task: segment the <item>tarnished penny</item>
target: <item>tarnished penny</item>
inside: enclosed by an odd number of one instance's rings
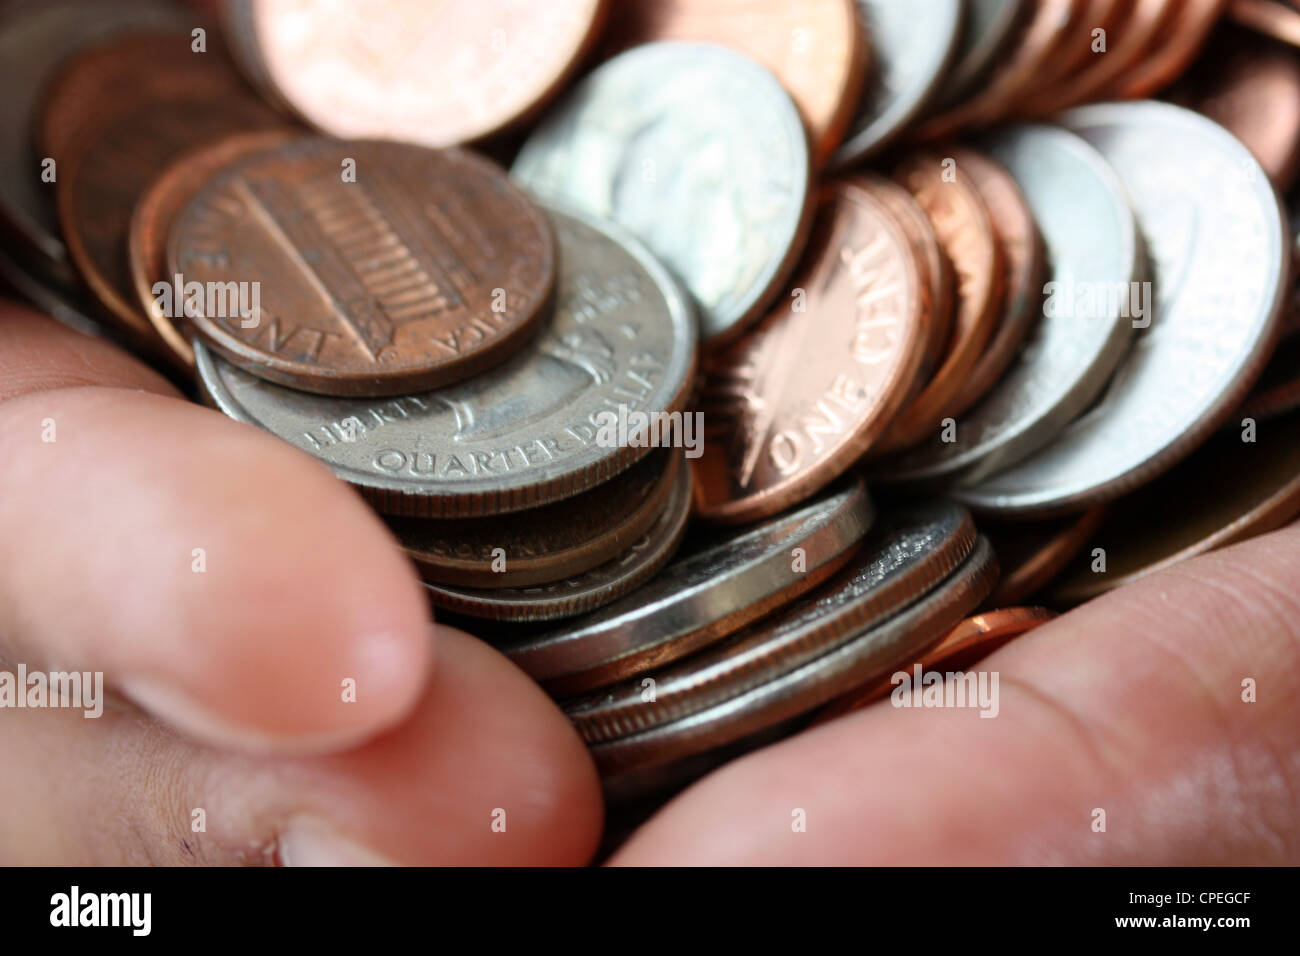
[[[221,50],[214,45],[205,52],[193,52],[188,32],[125,35],[81,54],[68,64],[51,89],[44,116],[45,143],[58,168],[58,216],[73,263],[109,316],[143,343],[157,343],[153,327],[133,292],[127,258],[128,225],[135,205],[154,178],[185,150],[240,130],[283,126],[283,119],[248,90]]]
[[[811,217],[810,168],[806,136],[796,106],[772,73],[738,53],[710,43],[660,42],[637,47],[611,59],[592,72],[557,104],[523,145],[511,173],[533,191],[630,228],[684,284],[699,305],[701,336],[713,346],[741,335],[780,291],[802,252]]]
[[[988,537],[999,562],[1001,577],[989,601],[990,606],[998,606],[1019,603],[1039,592],[1061,573],[1090,540],[1105,518],[1108,506],[1097,506],[1074,516],[1021,523],[981,523],[981,529]]]
[[[893,420],[872,450],[873,456],[886,454],[935,436],[944,417],[953,414],[954,401],[981,357],[999,321],[1003,286],[1003,254],[984,199],[961,164],[947,164],[939,154],[912,153],[898,166],[894,177],[909,190],[929,218],[939,242],[952,266],[956,281],[955,311],[952,332],[941,364],[922,389]]]
[[[600,30],[605,5],[603,0],[566,0],[544,3],[521,3],[508,0],[385,0],[381,3],[352,0],[233,0],[229,23],[244,34],[239,44],[255,62],[252,73],[308,122],[338,137],[392,139],[432,146],[448,146],[480,138],[533,116],[565,83]]]
[[[542,507],[500,516],[458,519],[389,518],[388,525],[427,582],[471,588],[528,587],[579,575],[613,559],[643,537],[663,513],[680,469],[684,467],[679,451],[657,450],[617,476],[587,492]]]
[[[654,699],[646,700],[639,680],[631,680],[565,703],[566,714],[589,745],[611,740],[678,720],[732,698],[811,661],[881,623],[941,584],[965,561],[976,547],[976,532],[965,510],[942,500],[900,509],[882,516],[855,558],[827,583],[794,604],[699,654],[654,673]]]
[[[617,557],[581,574],[558,581],[530,587],[477,589],[425,583],[432,604],[460,614],[503,621],[533,621],[552,620],[582,614],[606,605],[634,589],[657,573],[671,558],[683,537],[690,512],[690,492],[691,478],[689,468],[677,469],[668,502],[648,532]]]
[[[184,369],[193,369],[193,352],[180,313],[174,318],[162,310],[153,290],[157,281],[174,282],[167,274],[167,240],[176,217],[198,189],[217,173],[242,157],[280,144],[296,134],[288,130],[266,130],[232,135],[190,151],[180,157],[150,184],[133,211],[128,234],[128,266],[136,299],[171,354]]]
[[[862,95],[868,49],[857,23],[855,0],[746,0],[618,0],[610,4],[610,14],[603,45],[612,52],[650,41],[667,40],[703,41],[731,46],[771,70],[790,93],[804,121],[816,162],[820,165],[839,144]]]
[[[1274,530],[1300,516],[1300,414],[1257,423],[1254,442],[1243,441],[1241,429],[1221,432],[1171,472],[1115,504],[1107,519],[1091,538],[1085,551],[1051,591],[1053,604],[1072,605],[1186,559]],[[1094,570],[1093,548],[1104,548],[1105,570]]]
[[[808,497],[844,472],[877,438],[907,396],[927,342],[925,294],[909,240],[881,202],[859,185],[839,183],[825,187],[807,257],[791,296],[741,341],[707,359],[700,406],[705,417],[704,454],[695,461],[697,514],[708,520],[738,523],[774,514]]]
[[[1139,99],[1150,96],[1169,84],[1184,72],[1204,46],[1209,34],[1227,5],[1228,0],[1183,0],[1173,6],[1169,20],[1150,43],[1145,54],[1120,76],[1107,92],[1111,95],[1126,99]]]
[[[168,272],[199,283],[259,283],[261,314],[248,317],[229,307],[210,315],[210,307],[186,312],[194,332],[230,362],[265,379],[301,390],[331,395],[393,396],[451,384],[497,365],[529,341],[551,304],[557,251],[546,215],[491,162],[460,149],[439,150],[385,141],[342,141],[302,137],[239,161],[203,186],[176,217],[168,242]]]
[[[499,643],[497,647],[554,695],[568,696],[619,681],[667,664],[707,647],[812,589],[840,569],[850,559],[875,517],[861,478],[849,476],[822,495],[798,509],[720,538],[710,533],[701,549],[687,550],[649,582],[618,601],[556,630]]]
[[[599,440],[603,413],[628,409],[629,439],[646,433],[630,413],[663,416],[681,411],[694,375],[697,336],[690,304],[670,275],[644,247],[617,226],[575,213],[550,210],[560,256],[555,311],[541,334],[505,363],[457,385],[382,401],[327,397],[281,387],[236,368],[195,341],[196,369],[207,400],[235,419],[255,424],[321,459],[385,513],[433,517],[468,517],[533,508],[592,488],[626,468],[651,450],[638,444]]]

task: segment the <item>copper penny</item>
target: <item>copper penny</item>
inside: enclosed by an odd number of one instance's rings
[[[499,517],[436,520],[432,519],[389,517],[388,524],[427,582],[476,588],[523,587],[548,583],[579,575],[618,556],[647,533],[663,512],[683,461],[679,451],[657,451],[595,489],[552,504]]]
[[[910,191],[931,221],[935,233],[954,269],[957,289],[953,331],[941,365],[929,381],[890,424],[883,437],[871,449],[872,456],[886,454],[933,437],[945,417],[951,416],[954,399],[979,361],[999,319],[1002,296],[1002,253],[986,204],[961,164],[947,163],[941,155],[917,152],[907,156],[895,171],[895,178]]]
[[[521,3],[510,0],[391,0],[361,3],[354,0],[234,0],[228,21],[240,36],[237,43],[255,78],[306,120],[327,133],[342,137],[394,139],[436,147],[472,141],[531,118],[566,82],[601,29],[605,0],[567,0],[557,3]]]
[[[918,666],[922,672],[959,672],[967,670],[1016,638],[1055,618],[1055,612],[1042,607],[1005,607],[967,617],[953,628],[929,651],[905,671],[911,674]],[[891,675],[833,701],[820,711],[814,723],[819,724],[858,710],[888,696],[898,684]]]
[[[996,384],[1015,358],[1023,341],[1039,316],[1047,268],[1046,250],[1032,213],[1018,185],[1006,169],[986,155],[965,147],[952,150],[952,156],[984,200],[1004,263],[1004,288],[1001,311],[994,331],[973,369],[965,378],[946,412],[956,418],[968,410]]]
[[[815,163],[820,166],[839,145],[856,110],[865,83],[868,49],[853,0],[670,0],[620,0],[612,5],[604,44],[610,54],[641,43],[662,40],[692,40],[724,44],[743,52],[772,71],[793,97],[808,132]]]
[[[1169,84],[1184,72],[1200,52],[1226,5],[1228,0],[1185,0],[1176,5],[1171,20],[1148,47],[1144,55],[1107,90],[1109,94],[1121,98],[1139,99],[1148,97]]]
[[[1061,35],[1056,48],[1042,70],[1022,92],[1029,95],[1050,88],[1083,67],[1095,54],[1094,49],[1100,37],[1094,31],[1101,30],[1105,36],[1124,19],[1133,6],[1133,0],[1087,0],[1079,15]],[[1017,102],[1014,114],[1027,115],[1026,105],[1022,99]]]
[[[1002,571],[999,582],[988,602],[992,607],[1019,603],[1036,594],[1053,581],[1080,552],[1101,525],[1108,509],[1104,506],[1096,506],[1075,516],[1018,523],[991,523],[981,526],[992,545]]]
[[[1229,18],[1242,25],[1291,45],[1300,46],[1300,12],[1274,0],[1231,0],[1226,11]]]
[[[266,130],[234,134],[185,153],[154,180],[136,206],[130,222],[128,245],[128,266],[136,298],[160,338],[182,368],[194,369],[193,351],[182,323],[183,314],[174,319],[162,310],[153,290],[158,281],[172,282],[167,275],[166,242],[175,218],[196,191],[214,175],[238,159],[282,143],[296,134],[288,130]]]
[[[1173,101],[1202,113],[1225,127],[1249,148],[1280,192],[1286,193],[1294,182],[1300,160],[1300,55],[1293,49],[1243,31],[1223,28],[1218,32],[1196,66],[1170,97]]]
[[[940,246],[929,219],[908,191],[890,180],[873,173],[858,173],[853,176],[853,181],[867,189],[887,207],[909,238],[922,278],[922,287],[927,293],[926,299],[928,336],[924,347],[922,362],[917,371],[913,392],[918,391],[938,367],[946,351],[952,328],[954,305],[954,279],[950,262]]]
[[[844,472],[875,440],[907,396],[928,337],[920,272],[907,237],[884,205],[861,186],[840,182],[823,189],[813,236],[792,295],[740,341],[706,359],[702,398],[705,432],[703,455],[694,462],[697,514],[709,520],[738,523],[774,514],[810,496]]]
[[[155,177],[185,150],[239,130],[283,126],[283,119],[249,92],[221,50],[212,44],[205,53],[193,52],[188,32],[129,35],[83,53],[68,64],[52,88],[46,106],[44,132],[47,154],[57,160],[57,212],[71,260],[109,316],[141,343],[159,349],[157,335],[133,291],[127,257],[129,223],[135,204]]]
[[[496,365],[528,343],[551,303],[556,264],[554,237],[545,215],[490,161],[458,149],[439,151],[409,144],[302,137],[240,161],[204,185],[177,216],[168,243],[168,274],[203,284],[256,283],[260,299],[259,314],[248,316],[235,309],[186,309],[196,335],[235,365],[269,381],[322,395],[395,396],[445,386]]]
[[[1053,603],[1070,606],[1189,558],[1280,528],[1300,514],[1300,415],[1293,415],[1258,423],[1254,442],[1243,441],[1243,429],[1220,432],[1177,468],[1119,502],[1061,581],[1052,590]],[[1094,547],[1105,549],[1105,569],[1094,571]]]

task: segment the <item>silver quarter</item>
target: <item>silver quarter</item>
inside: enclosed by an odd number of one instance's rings
[[[576,213],[550,211],[560,249],[555,315],[534,341],[509,360],[469,380],[437,390],[386,400],[335,398],[300,392],[267,382],[234,367],[198,343],[195,365],[209,401],[234,419],[255,424],[321,459],[385,513],[451,517],[510,512],[571,496],[610,478],[651,449],[598,442],[601,413],[625,407],[634,412],[669,413],[682,409],[695,368],[696,334],[690,303],[666,270],[637,242],[617,227]]]
[[[1052,443],[1020,463],[969,488],[954,489],[954,496],[978,509],[1013,514],[1051,514],[1113,499],[1161,474],[1202,442],[1245,396],[1267,360],[1289,290],[1286,284],[1291,243],[1282,209],[1267,176],[1245,147],[1223,128],[1196,113],[1162,102],[1137,102],[1084,107],[1061,114],[1060,122],[1092,143],[1111,163],[1125,184],[1149,250],[1154,280],[1151,327],[1141,330],[1101,399]]]
[[[887,146],[926,106],[941,81],[957,47],[964,15],[960,0],[913,0],[909,4],[892,0],[856,0],[871,51],[872,75],[868,78],[867,90],[841,144],[830,163],[839,168],[867,159]]]
[[[558,199],[623,225],[640,238],[682,281],[700,306],[701,333],[706,341],[733,337],[760,314],[791,273],[806,238],[810,219],[810,167],[807,141],[797,108],[777,79],[752,60],[725,48],[704,43],[662,42],[642,45],[607,61],[573,89],[547,116],[524,144],[511,173],[540,196]]]
[[[985,142],[986,150],[1013,174],[1040,227],[1050,260],[1049,300],[1015,363],[987,395],[956,423],[954,442],[944,442],[941,434],[882,466],[878,477],[892,481],[918,481],[959,476],[968,483],[1015,463],[1054,439],[1101,391],[1131,342],[1133,322],[1121,305],[1121,290],[1126,304],[1131,284],[1145,275],[1145,258],[1125,189],[1103,156],[1079,137],[1054,127],[1026,124],[1007,129]],[[1093,296],[1089,302],[1079,298],[1084,291]]]

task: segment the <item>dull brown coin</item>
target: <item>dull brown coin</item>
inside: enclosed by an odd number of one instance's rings
[[[997,556],[1003,573],[988,603],[994,606],[1017,604],[1036,594],[1055,579],[1081,551],[1102,524],[1106,514],[1106,506],[1096,506],[1074,516],[1017,523],[990,523],[982,526]]]
[[[717,43],[733,47],[773,71],[793,98],[807,129],[815,163],[820,166],[839,145],[860,101],[866,75],[868,48],[857,17],[855,0],[753,0],[739,4],[731,0],[621,0],[612,4],[604,44],[610,54],[641,43],[663,40],[691,40]]]
[[[617,557],[644,536],[664,511],[682,465],[681,453],[667,449],[655,452],[597,488],[555,503],[501,517],[455,519],[387,518],[388,524],[427,582],[475,588],[522,587],[544,584],[579,575]]]
[[[1186,559],[1283,527],[1300,513],[1300,414],[1258,423],[1253,441],[1243,441],[1245,430],[1221,432],[1171,472],[1119,502],[1078,559],[1051,592],[1052,602],[1068,607]],[[1093,548],[1104,548],[1104,571],[1093,556]]]
[[[1185,0],[1174,6],[1171,18],[1152,40],[1143,56],[1105,91],[1116,98],[1139,99],[1148,97],[1168,85],[1185,71],[1202,49],[1212,29],[1225,9],[1228,0]]]
[[[208,182],[177,215],[168,243],[168,273],[210,288],[235,283],[258,294],[256,309],[186,305],[185,316],[196,334],[233,364],[261,378],[303,391],[340,396],[389,396],[442,387],[498,365],[530,340],[551,303],[556,267],[555,243],[547,218],[492,162],[460,149],[436,150],[402,143],[302,137],[238,162]]]
[[[872,444],[905,399],[922,358],[928,334],[920,274],[909,240],[884,205],[862,187],[845,181],[823,189],[813,235],[792,294],[754,329],[726,350],[707,357],[701,403],[706,437],[702,456],[694,462],[697,514],[708,520],[737,524],[774,514],[806,498],[838,477]]]
[[[677,471],[667,504],[648,532],[617,557],[585,572],[562,580],[529,587],[485,589],[425,583],[431,603],[459,614],[502,621],[542,621],[574,616],[605,606],[633,590],[654,576],[671,558],[684,536],[691,509],[691,475],[689,469],[682,468]]]
[[[906,673],[951,672],[965,671],[1006,644],[1056,617],[1056,612],[1040,607],[1007,607],[981,613],[966,618],[954,627],[929,651],[907,669]],[[819,724],[863,708],[890,695],[899,682],[892,675],[850,693],[827,705],[818,715],[814,723]]]
[[[984,200],[1004,264],[1004,288],[995,329],[974,367],[965,377],[947,409],[947,414],[955,418],[967,411],[997,383],[1015,358],[1024,339],[1039,316],[1047,268],[1046,249],[1029,206],[1014,179],[1001,165],[984,154],[968,148],[953,149],[953,157]]]
[[[1171,101],[1195,110],[1223,125],[1248,147],[1280,192],[1288,193],[1300,165],[1300,58],[1295,49],[1226,25],[1217,32],[1198,63],[1170,95]]]
[[[289,130],[262,130],[233,134],[213,143],[200,146],[184,154],[154,180],[136,206],[130,222],[128,237],[128,266],[136,299],[174,359],[185,369],[194,369],[194,354],[182,322],[183,316],[173,308],[174,318],[162,309],[154,292],[155,284],[161,281],[171,286],[173,279],[167,275],[166,242],[176,216],[199,188],[218,172],[237,160],[286,141],[296,134]]]
[[[853,181],[867,189],[887,207],[907,234],[922,276],[922,288],[927,291],[926,304],[928,317],[924,324],[928,331],[921,364],[916,373],[913,394],[920,389],[938,367],[946,351],[952,328],[954,305],[954,279],[950,262],[940,246],[929,218],[909,193],[892,181],[873,173],[865,172],[853,175]]]
[[[211,45],[206,52],[194,52],[188,32],[125,35],[81,54],[68,64],[51,88],[44,114],[44,140],[48,156],[56,158],[58,218],[72,261],[107,314],[139,344],[162,352],[154,329],[133,292],[128,262],[127,240],[131,215],[140,196],[174,158],[195,146],[241,130],[284,126],[284,120],[246,88],[221,49]]]
[[[477,139],[530,119],[563,87],[600,31],[606,5],[604,0],[567,0],[561,3],[531,4],[500,0],[399,0],[362,4],[346,0],[233,0],[227,21],[251,77],[319,129],[339,137],[391,139],[443,147]]]
[[[884,455],[935,436],[943,418],[952,415],[953,402],[981,358],[997,324],[1002,302],[1003,271],[1002,252],[984,199],[961,164],[935,154],[916,152],[905,158],[895,171],[895,178],[910,191],[929,218],[955,273],[957,291],[953,330],[941,365],[925,386],[892,421],[881,439],[871,449],[872,456]]]

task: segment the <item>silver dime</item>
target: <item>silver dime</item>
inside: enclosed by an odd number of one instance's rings
[[[961,99],[980,78],[991,68],[997,55],[1008,41],[1026,6],[1025,0],[968,0],[965,25],[956,58],[944,81],[941,105],[948,106]]]
[[[806,239],[810,218],[810,166],[807,141],[797,108],[777,79],[752,60],[725,48],[703,43],[663,42],[642,45],[607,61],[573,89],[547,116],[524,144],[511,173],[539,195],[564,201],[629,228],[680,278],[700,306],[701,333],[706,341],[737,336],[783,286]]]
[[[551,620],[581,614],[610,603],[638,586],[656,573],[669,561],[684,535],[691,507],[691,478],[689,469],[681,468],[676,473],[675,484],[666,507],[654,526],[622,555],[596,568],[565,580],[526,588],[474,589],[425,583],[432,603],[460,614],[504,621],[532,621]]]
[[[963,13],[961,0],[913,0],[909,4],[892,0],[856,0],[872,53],[871,60],[873,73],[868,82],[867,91],[840,147],[831,159],[831,166],[842,167],[864,160],[884,148],[930,101],[955,51],[961,32]]]
[[[1155,477],[1192,451],[1244,397],[1266,362],[1289,290],[1286,285],[1290,241],[1281,208],[1270,181],[1246,148],[1223,128],[1196,113],[1162,102],[1139,102],[1085,107],[1063,113],[1059,121],[1100,149],[1124,181],[1150,254],[1154,276],[1153,317],[1150,327],[1141,331],[1100,401],[1045,448],[1015,466],[953,495],[977,508],[1012,514],[1050,514],[1110,500]]]
[[[600,413],[626,407],[630,412],[669,413],[682,409],[695,366],[696,334],[690,303],[666,270],[637,242],[618,227],[574,213],[550,211],[560,249],[555,314],[535,340],[509,360],[469,380],[437,390],[386,400],[326,397],[277,386],[239,370],[201,346],[195,349],[198,376],[210,402],[233,418],[259,426],[321,459],[385,513],[451,517],[514,512],[576,494],[609,478],[646,454],[650,448],[599,442]]]
[[[724,537],[700,551],[681,557],[650,582],[615,603],[557,630],[498,646],[515,663],[555,694],[573,694],[669,663],[721,639],[821,582],[844,563],[870,527],[874,512],[861,479],[854,477],[799,508]]]
[[[1054,127],[1024,124],[1007,129],[986,142],[984,147],[1014,175],[1040,227],[1049,256],[1051,273],[1045,310],[1014,364],[988,394],[956,423],[954,441],[945,443],[943,434],[881,466],[878,478],[894,481],[917,481],[960,476],[968,483],[1015,463],[1049,442],[1097,396],[1132,341],[1133,319],[1126,314],[1131,284],[1145,275],[1145,259],[1126,192],[1107,161],[1081,138]],[[1078,293],[1091,294],[1090,303]]]

